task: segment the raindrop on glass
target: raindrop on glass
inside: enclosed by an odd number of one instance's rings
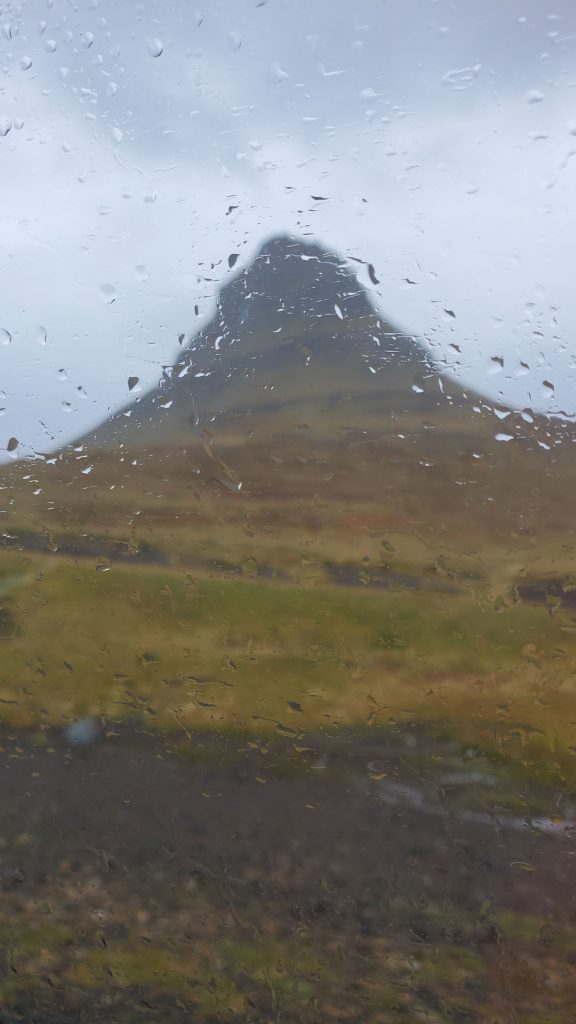
[[[103,283],[100,287],[100,291],[102,299],[106,304],[110,304],[114,303],[117,294],[116,289],[114,286],[108,283]]]
[[[163,52],[163,45],[162,41],[158,38],[154,38],[149,41],[147,47],[149,55],[154,58],[157,58],[161,56]]]
[[[75,722],[65,729],[65,738],[69,745],[76,747],[84,747],[89,746],[95,743],[102,737],[103,733],[101,722],[97,719],[93,717],[86,717]]]

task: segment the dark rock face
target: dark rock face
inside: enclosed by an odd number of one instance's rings
[[[331,434],[341,420],[358,427],[371,418],[381,419],[395,413],[432,411],[437,404],[447,405],[438,383],[438,376],[423,345],[381,318],[350,267],[320,245],[287,236],[271,237],[248,266],[232,274],[221,290],[212,320],[197,334],[180,336],[183,346],[173,366],[164,369],[161,383],[109,419],[84,439],[90,446],[120,442],[129,445],[180,443],[207,428],[211,430],[233,422],[241,434],[250,419],[250,429],[292,429],[299,424],[316,425],[323,435]],[[462,390],[453,385],[452,396]]]
[[[308,243],[282,235],[268,240],[250,266],[223,287],[218,305],[220,320],[224,325],[236,323],[247,331],[257,329],[264,319],[271,326],[283,326],[287,318],[316,318],[335,315],[335,303],[347,319],[373,316],[374,310],[367,294],[348,267],[335,255],[325,250],[317,243]]]

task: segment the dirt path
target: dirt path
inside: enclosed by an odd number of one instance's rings
[[[24,736],[4,737],[0,763],[2,787],[0,877],[3,885],[0,936],[3,942],[5,1016],[0,1021],[268,1020],[274,1006],[277,1020],[383,1020],[366,994],[381,984],[382,973],[407,1007],[426,1009],[433,1021],[442,1001],[453,997],[468,1008],[466,1020],[483,1020],[507,1003],[521,1009],[526,993],[510,991],[499,978],[502,957],[516,957],[514,935],[507,946],[498,921],[537,919],[543,931],[548,922],[568,933],[576,919],[573,879],[574,843],[569,829],[554,834],[526,825],[520,815],[506,816],[522,824],[502,827],[505,816],[475,811],[459,796],[451,809],[438,801],[439,769],[415,770],[415,759],[431,752],[429,739],[407,748],[401,733],[373,740],[312,738],[300,754],[289,745],[271,748],[232,739],[194,737],[183,746],[157,736],[125,733],[110,736],[84,750],[72,751],[55,735],[44,749],[32,745]],[[234,1001],[209,1013],[185,971],[204,977],[206,964],[222,963],[223,977],[233,980],[245,1007],[241,1012]],[[318,996],[295,1001],[283,992],[271,999],[265,970],[248,950],[275,948],[274,970],[293,961],[293,970]],[[189,980],[168,985],[143,952],[170,950],[170,962],[181,964],[193,948],[197,968],[179,967]],[[455,960],[443,977],[416,975],[405,966],[438,947]],[[485,980],[464,985],[457,957],[467,947]],[[63,947],[46,952],[57,924]],[[107,974],[99,965],[104,955],[111,958]],[[453,758],[443,747],[434,756]],[[336,972],[333,956],[345,957]]]

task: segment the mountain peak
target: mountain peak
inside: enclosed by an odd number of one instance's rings
[[[217,315],[224,324],[239,323],[247,330],[264,319],[274,331],[273,320],[285,325],[287,318],[316,318],[327,315],[353,318],[373,316],[375,311],[368,295],[352,271],[343,260],[317,242],[307,241],[291,235],[276,235],[267,239],[249,265],[241,269],[223,286],[218,301]]]
[[[238,439],[257,430],[267,433],[307,425],[327,436],[343,426],[373,424],[395,429],[396,416],[415,416],[445,401],[425,347],[383,318],[348,262],[319,243],[282,233],[266,239],[250,262],[236,268],[234,263],[219,294],[212,319],[183,346],[173,366],[165,369],[160,384],[115,415],[89,438],[92,444],[121,439],[148,444],[164,444],[168,438],[187,438],[203,429],[226,431]]]
[[[302,237],[286,233],[281,233],[276,235],[270,235],[262,244],[256,258],[267,257],[276,257],[285,258],[293,256],[301,256],[315,258],[330,258],[341,263],[333,252],[332,253],[317,240],[309,240]]]

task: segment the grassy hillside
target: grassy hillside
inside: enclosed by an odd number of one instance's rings
[[[565,770],[571,766],[576,702],[574,694],[576,603],[573,597],[576,563],[570,501],[575,479],[568,455],[485,442],[482,460],[459,453],[460,438],[411,447],[366,437],[329,445],[300,438],[242,447],[213,444],[178,450],[134,450],[132,459],[109,450],[76,453],[50,466],[32,465],[26,482],[18,466],[7,480],[2,554],[2,718],[36,728],[93,713],[112,718],[143,718],[163,730],[202,726],[260,732],[364,725],[383,726],[400,719],[443,722],[467,740],[525,757],[526,750]]]

